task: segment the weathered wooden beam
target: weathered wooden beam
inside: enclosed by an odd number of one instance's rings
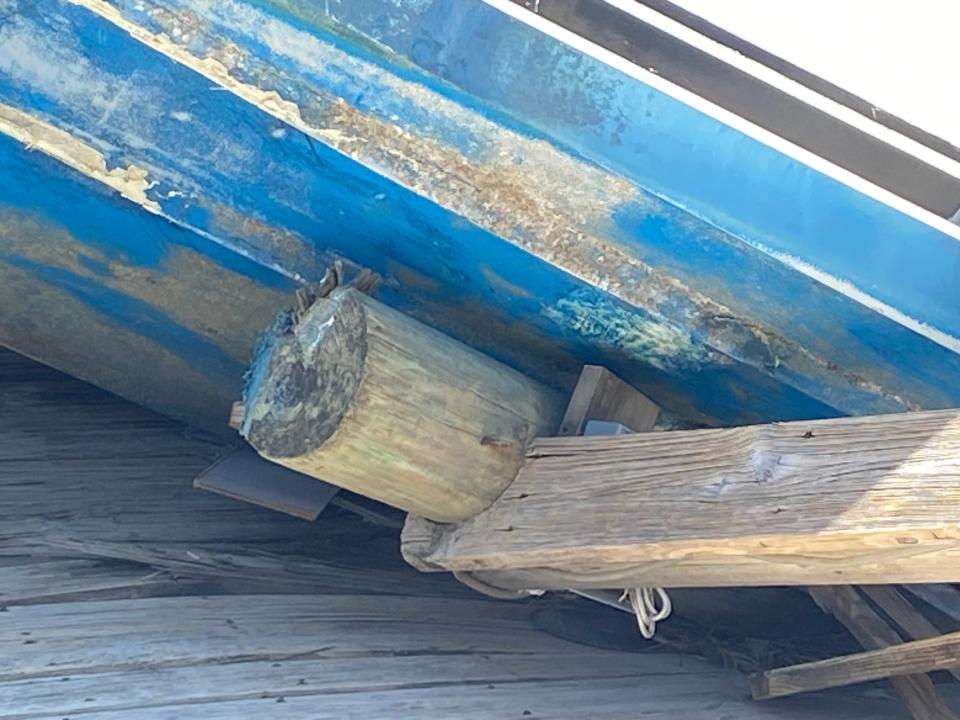
[[[822,609],[838,619],[866,650],[876,650],[901,644],[902,639],[859,595],[852,586],[820,586],[808,588],[812,598]],[[928,676],[923,673],[890,677],[891,683],[903,700],[914,720],[957,720],[957,716],[948,708]]]
[[[582,369],[564,413],[558,432],[560,436],[581,435],[590,421],[601,421],[621,425],[633,432],[647,432],[653,429],[660,411],[659,407],[648,398],[604,367],[586,364]],[[489,582],[480,574],[460,572],[454,574],[460,582],[482,593],[496,597],[506,598],[527,597],[526,589],[503,589],[497,586],[495,578]],[[421,519],[408,519],[409,523],[428,522]],[[619,597],[619,591],[612,591],[615,598]],[[599,596],[583,594],[595,600]]]
[[[403,548],[408,561],[424,569],[503,572],[505,581],[544,589],[652,586],[664,587],[929,582],[960,580],[960,493],[960,410],[939,411],[704,430],[660,432],[614,437],[539,438],[531,447],[528,460],[514,482],[487,511],[461,524],[442,528],[408,520]]]
[[[926,673],[939,670],[953,669],[960,665],[960,633],[952,633],[921,640],[907,642],[875,650],[769,670],[751,675],[751,686],[754,699],[760,700],[872,681],[897,676]]]
[[[535,436],[556,430],[563,404],[558,393],[353,289],[339,288],[287,324],[279,323],[252,369],[241,432],[261,455],[284,466],[437,521],[460,521],[482,511],[510,484],[522,462],[527,445]]]

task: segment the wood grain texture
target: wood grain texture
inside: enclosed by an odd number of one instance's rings
[[[754,700],[769,699],[799,693],[871,681],[889,677],[923,673],[960,667],[960,633],[952,633],[921,640],[906,642],[881,649],[780,668],[754,674],[750,679]]]
[[[948,410],[719,429],[663,432],[614,437],[541,438],[535,441],[516,480],[486,512],[455,526],[438,528],[409,523],[404,536],[404,555],[419,568],[507,571],[531,587],[719,586],[926,582],[960,580],[960,411]]]
[[[78,559],[15,557],[0,557],[0,607],[50,602],[65,602],[81,599],[95,599],[103,597],[130,597],[172,593],[190,587],[191,583],[187,578],[176,579],[172,574],[135,563],[119,562],[100,558]]]
[[[477,599],[290,595],[163,598],[18,607],[0,615],[0,720],[77,717],[122,720],[271,718],[275,720],[342,718],[476,718],[480,720],[638,717],[695,720],[827,720],[840,716],[854,720],[893,720],[898,715],[888,702],[858,696],[792,699],[783,705],[756,705],[747,698],[744,677],[693,657],[660,653],[614,652],[576,645],[538,631],[529,621],[534,605]]]
[[[558,432],[560,436],[581,435],[589,420],[602,420],[621,424],[637,433],[653,430],[660,408],[638,391],[624,382],[604,367],[586,364],[582,369],[567,406]],[[522,597],[527,594],[525,589],[500,589],[495,578],[490,581],[483,580],[473,573],[462,571],[454,575],[461,582],[482,593],[497,597]],[[409,516],[406,522],[413,527],[426,527],[431,522]]]
[[[829,612],[842,623],[866,650],[877,650],[903,643],[901,636],[892,628],[864,601],[852,586],[820,586],[808,588],[813,599],[825,612]],[[891,677],[891,683],[901,697],[914,720],[957,720],[958,716],[948,707],[928,676],[923,673]]]
[[[394,506],[439,521],[463,520],[486,508],[513,479],[522,462],[527,443],[537,435],[554,431],[560,419],[561,399],[557,392],[352,289],[342,288],[315,303],[294,327],[279,332],[257,362],[247,394],[243,434],[257,451],[274,462]]]

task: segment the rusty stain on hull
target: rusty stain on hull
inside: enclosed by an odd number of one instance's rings
[[[277,311],[291,304],[293,295],[260,286],[242,275],[226,269],[201,253],[185,247],[171,246],[156,267],[141,267],[124,258],[109,258],[46,221],[14,211],[0,211],[0,231],[4,253],[48,267],[61,269],[142,302],[170,317],[174,321],[222,348],[224,352],[241,363],[247,363],[258,333],[270,324]]]

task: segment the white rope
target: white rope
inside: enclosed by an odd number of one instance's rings
[[[636,616],[640,632],[645,639],[651,639],[655,636],[657,622],[664,620],[672,613],[672,602],[666,591],[661,588],[642,587],[642,588],[625,589],[620,598],[620,603],[628,599]],[[659,598],[659,607],[656,605]]]

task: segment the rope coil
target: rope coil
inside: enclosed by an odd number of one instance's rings
[[[655,636],[657,622],[664,620],[672,613],[672,602],[667,592],[662,588],[641,587],[641,588],[626,589],[620,597],[619,601],[628,600],[636,616],[640,632],[645,639],[651,639]],[[659,598],[659,608],[657,603]]]

